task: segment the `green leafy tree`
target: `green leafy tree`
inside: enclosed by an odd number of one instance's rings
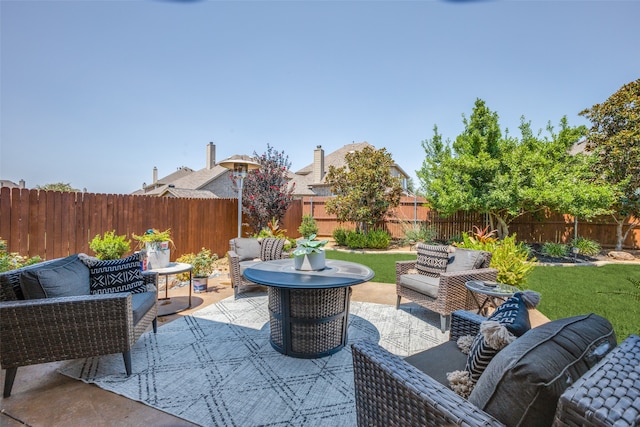
[[[266,153],[260,155],[254,153],[261,168],[250,171],[244,181],[243,192],[243,212],[249,225],[255,233],[259,233],[263,228],[268,227],[270,221],[278,222],[283,218],[293,198],[292,193],[294,188],[288,186],[287,172],[291,164],[284,152],[278,152],[268,144]]]
[[[391,171],[394,162],[390,154],[384,148],[377,150],[369,146],[367,146],[361,150],[347,153],[345,159],[347,165],[339,168],[330,165],[325,181],[331,186],[331,190],[335,197],[330,198],[326,203],[326,211],[337,216],[339,222],[355,222],[359,230],[366,232],[372,227],[384,219],[391,210],[399,205],[402,189],[400,178],[392,176]]]
[[[39,190],[55,191],[68,192],[77,192],[82,191],[75,188],[69,183],[57,182],[59,183],[52,183],[46,184],[42,186],[38,185],[35,188]]]
[[[509,234],[509,224],[524,213],[551,210],[574,214],[589,218],[606,212],[613,194],[611,187],[593,177],[587,156],[571,156],[567,150],[587,131],[584,127],[570,127],[565,117],[561,120],[557,134],[551,125],[547,126],[548,136],[535,135],[523,116],[519,128],[521,137],[515,138],[501,132],[497,113],[491,111],[479,98],[469,119],[463,116],[464,130],[452,143],[444,141],[435,126],[433,138],[421,142],[426,155],[421,169],[417,173],[422,189],[432,208],[446,216],[461,210],[483,213],[488,216],[491,228],[497,230],[499,237],[503,238]]]
[[[616,199],[612,204],[612,215],[617,225],[616,238],[617,236],[616,249],[621,250],[624,241],[632,229],[640,225],[640,78],[623,86],[603,103],[594,105],[590,109],[586,109],[580,113],[591,121],[592,125],[587,134],[586,151],[593,153],[594,160],[593,165],[596,172],[608,182],[616,186],[618,191]]]

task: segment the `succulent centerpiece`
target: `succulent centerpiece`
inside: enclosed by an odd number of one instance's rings
[[[293,251],[294,261],[294,266],[296,270],[321,270],[325,268],[326,263],[324,246],[328,243],[328,240],[316,240],[316,234],[311,234],[309,238],[298,240],[296,249]]]

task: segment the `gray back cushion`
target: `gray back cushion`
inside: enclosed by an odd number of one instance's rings
[[[573,383],[604,357],[616,344],[615,334],[609,321],[595,314],[585,315],[562,319],[547,323],[530,330],[498,353],[481,376],[469,397],[469,401],[507,425],[548,426],[552,424],[557,403],[561,394]]]
[[[446,272],[451,272],[466,271],[481,268],[485,260],[483,251],[473,250],[462,248],[455,248],[452,252],[448,254],[448,263],[446,267]]]
[[[238,256],[239,261],[252,260],[260,258],[261,253],[261,249],[259,241],[255,238],[234,238],[235,251]]]
[[[70,256],[49,262],[39,268],[36,266],[27,270],[23,271],[20,277],[20,287],[24,295],[25,299],[35,299],[61,297],[67,296],[90,295],[90,283],[89,270],[76,254]]]
[[[418,273],[432,277],[439,277],[441,273],[445,272],[447,267],[449,246],[429,245],[419,243],[417,246],[417,250],[416,269]]]

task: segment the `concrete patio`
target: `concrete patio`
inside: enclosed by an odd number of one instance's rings
[[[1,399],[0,427],[30,426],[34,427],[91,426],[132,426],[151,425],[160,427],[169,426],[194,426],[191,423],[145,405],[99,388],[65,376],[57,372],[58,367],[68,362],[64,361],[19,367],[11,397]],[[207,293],[194,293],[192,299],[193,308],[177,314],[159,318],[159,326],[228,297],[234,295],[227,278],[210,279]],[[352,300],[394,305],[396,298],[394,284],[369,282],[353,287]],[[169,290],[169,295],[185,302],[187,297],[187,287]],[[5,373],[3,369],[0,379],[3,384]]]

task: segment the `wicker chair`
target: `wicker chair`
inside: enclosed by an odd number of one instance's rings
[[[397,297],[396,308],[399,308],[402,296],[425,308],[440,314],[441,320],[441,331],[446,331],[449,325],[451,313],[457,310],[466,310],[473,309],[476,305],[465,286],[465,282],[475,280],[495,281],[497,277],[497,270],[489,267],[492,256],[491,252],[477,251],[468,252],[478,252],[482,258],[475,269],[451,272],[444,271],[437,274],[439,278],[437,289],[437,296],[429,295],[406,283],[405,278],[412,270],[416,270],[417,260],[401,261],[396,262],[396,289]],[[418,256],[428,257],[429,251],[421,255],[421,249],[432,248],[425,245],[418,245]],[[423,274],[418,270],[417,275]],[[446,257],[444,261],[446,267]]]
[[[443,426],[450,425],[473,426],[503,426],[504,424],[404,360],[370,341],[363,340],[352,344],[355,395],[358,426],[366,427],[418,426]],[[640,426],[640,408],[638,401],[640,394],[640,337],[633,335],[611,351],[601,360],[563,392],[555,409],[553,427],[584,426]],[[452,314],[450,341],[456,341],[460,336],[476,334],[484,318],[466,311],[457,311]]]
[[[242,273],[246,267],[259,262],[277,259],[284,259],[289,257],[289,254],[283,250],[283,243],[282,239],[270,238],[255,239],[247,238],[230,239],[230,249],[227,254],[228,259],[231,282],[234,292],[234,298],[237,298],[239,292],[242,287],[254,287],[259,285],[245,278]],[[274,250],[262,250],[271,246]]]
[[[20,288],[20,273],[26,269],[44,266],[46,262],[37,265],[9,271],[0,274],[0,365],[6,372],[3,396],[9,398],[18,367],[36,364],[117,353],[122,353],[127,375],[131,375],[131,348],[140,337],[151,325],[155,333],[157,329],[157,304],[154,304],[134,322],[131,292],[23,300]],[[143,276],[145,283],[155,285],[157,302],[157,274],[144,272]]]

